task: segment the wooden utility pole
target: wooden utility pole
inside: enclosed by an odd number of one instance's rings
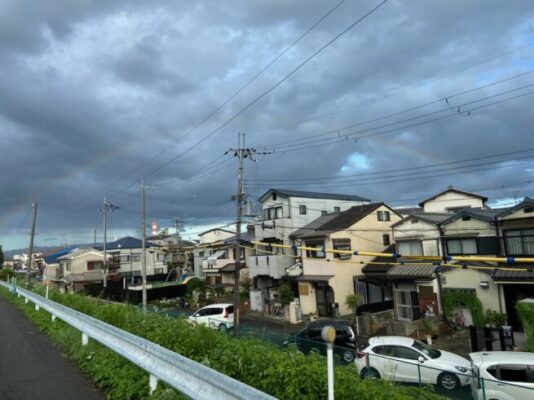
[[[33,248],[35,229],[36,222],[37,208],[37,202],[32,202],[32,205],[33,213],[31,230],[29,247],[28,262],[27,271],[26,282],[29,283],[30,281],[32,263],[33,253]]]
[[[142,261],[142,303],[143,311],[146,311],[147,305],[147,290],[146,286],[147,282],[146,277],[146,231],[145,208],[145,197],[144,182],[142,179],[140,188],[141,200],[141,224],[142,246],[142,253],[141,257]]]
[[[96,238],[97,232],[96,228],[94,228],[93,237],[93,247],[96,248]]]

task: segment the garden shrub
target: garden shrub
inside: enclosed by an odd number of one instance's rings
[[[164,315],[145,313],[134,307],[126,305],[104,303],[96,299],[78,295],[65,295],[52,291],[50,299],[140,336],[281,399],[323,399],[327,397],[327,378],[325,358],[317,354],[305,356],[292,347],[284,349],[253,338],[235,338],[202,326],[194,327],[182,319],[170,318]],[[81,347],[80,333],[60,321],[51,322],[49,314],[43,311],[35,311],[31,304],[25,305],[22,299],[9,294],[6,290],[0,291],[19,307],[43,331],[50,335],[62,348],[73,359],[106,391],[110,399],[139,399],[148,397],[148,374],[124,359],[91,340],[89,346]],[[444,399],[429,389],[399,386],[384,380],[360,380],[354,365],[335,367],[335,389],[336,399],[378,400],[382,399],[395,400],[412,399],[425,400]],[[159,399],[181,398],[169,388],[160,387],[154,396]]]
[[[483,326],[485,321],[482,304],[475,293],[451,289],[444,289],[442,296],[444,313],[448,316],[458,308],[464,308],[470,311],[474,325]]]
[[[523,326],[526,339],[526,343],[525,343],[527,351],[534,352],[534,303],[518,302],[515,307],[519,317]]]

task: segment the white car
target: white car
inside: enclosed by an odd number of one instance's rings
[[[475,400],[489,399],[496,400],[534,399],[534,354],[526,352],[492,351],[480,352],[470,354],[474,376],[473,382],[471,384],[471,392]]]
[[[471,382],[472,374],[470,361],[456,354],[436,349],[420,341],[408,337],[394,336],[371,337],[369,344],[360,347],[355,360],[357,369],[362,378],[382,378],[394,381],[430,384],[437,384],[440,388],[450,391],[455,390]]]
[[[207,325],[220,331],[225,331],[233,327],[234,323],[234,308],[232,304],[226,303],[221,304],[214,304],[201,308],[192,315],[188,317],[188,321],[197,324]]]

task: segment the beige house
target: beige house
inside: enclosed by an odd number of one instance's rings
[[[391,245],[391,225],[401,219],[400,215],[383,203],[373,203],[352,207],[343,212],[325,215],[295,232],[291,237],[301,246],[312,248],[348,250],[353,252],[359,249],[376,252],[382,252]],[[373,258],[367,256],[334,254],[326,251],[306,250],[301,252],[302,260],[302,275],[296,277],[301,309],[303,314],[317,314],[323,317],[331,317],[335,315],[335,304],[341,315],[351,314],[351,310],[346,306],[345,301],[347,295],[354,294],[357,277],[363,275],[362,268]]]
[[[69,253],[58,258],[59,264],[59,277],[55,282],[59,285],[63,284],[65,287],[75,291],[82,289],[85,285],[93,283],[98,283],[103,281],[103,265],[104,255],[101,251],[93,249],[77,249]],[[112,259],[108,254],[108,261]]]

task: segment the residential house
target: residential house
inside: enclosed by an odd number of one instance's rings
[[[331,213],[339,213],[352,207],[369,203],[369,200],[359,196],[353,195],[309,192],[283,189],[270,189],[259,198],[261,205],[261,214],[256,225],[255,238],[259,241],[276,244],[293,245],[293,240],[290,236],[295,231],[322,216]],[[283,251],[275,247],[266,250],[264,247],[256,247],[255,253],[247,258],[250,276],[253,280],[253,288],[251,292],[251,308],[257,310],[264,310],[267,303],[270,299],[272,290],[277,288],[283,279],[287,278],[289,273],[298,273],[300,267],[295,257],[283,255]]]
[[[199,242],[195,247],[193,253],[193,271],[195,276],[201,277],[205,277],[204,269],[207,265],[207,259],[211,256],[211,260],[216,260],[224,256],[228,256],[227,252],[222,251],[222,249],[228,247],[224,243],[225,240],[235,236],[237,232],[219,228],[215,228],[206,231],[199,234]]]
[[[158,235],[150,237],[147,240],[161,247],[159,250],[165,254],[164,263],[172,269],[176,271],[176,279],[184,275],[188,276],[192,274],[192,265],[188,257],[189,249],[196,243],[183,239],[178,235],[169,235],[166,230]]]
[[[58,280],[62,275],[60,265],[59,258],[77,249],[72,246],[61,246],[51,250],[47,252],[43,255],[44,261],[43,278],[42,280],[45,285],[48,285],[52,283],[52,281]]]
[[[107,253],[117,260],[120,266],[118,271],[122,277],[126,277],[135,280],[135,277],[140,277],[142,273],[142,241],[133,237],[127,236],[113,242],[107,243],[106,248]],[[146,266],[146,273],[149,277],[167,274],[167,266],[165,262],[165,252],[161,250],[160,246],[147,240],[145,244]],[[102,250],[102,246],[97,249]]]
[[[498,236],[500,240],[501,255],[512,258],[517,257],[534,257],[534,199],[527,197],[520,203],[504,211],[497,215],[498,229]],[[496,270],[493,274],[493,280],[502,289],[507,317],[507,322],[516,330],[523,330],[514,306],[520,301],[527,298],[534,298],[534,263],[528,264],[514,265],[518,270]],[[511,267],[504,263],[502,266]],[[527,269],[523,272],[519,269]]]
[[[58,286],[66,290],[75,291],[82,290],[87,284],[99,283],[103,282],[104,274],[103,275],[104,261],[104,253],[95,249],[76,249],[56,258],[59,263],[59,276],[51,281]],[[112,256],[108,256],[108,261],[111,260]],[[112,273],[109,274],[111,278]]]
[[[317,314],[322,317],[334,317],[337,305],[339,314],[346,315],[352,312],[345,303],[347,295],[354,293],[363,269],[367,262],[371,261],[373,257],[350,254],[339,254],[327,252],[323,249],[334,249],[352,251],[363,250],[375,252],[382,252],[391,245],[391,225],[401,219],[400,215],[384,203],[372,203],[352,207],[342,212],[324,215],[316,220],[293,233],[291,238],[296,240],[298,245],[303,246],[309,249],[302,252],[302,275],[296,277],[301,309],[303,314]],[[388,297],[388,293],[376,293],[380,301]],[[318,248],[323,250],[310,250],[314,248]]]

